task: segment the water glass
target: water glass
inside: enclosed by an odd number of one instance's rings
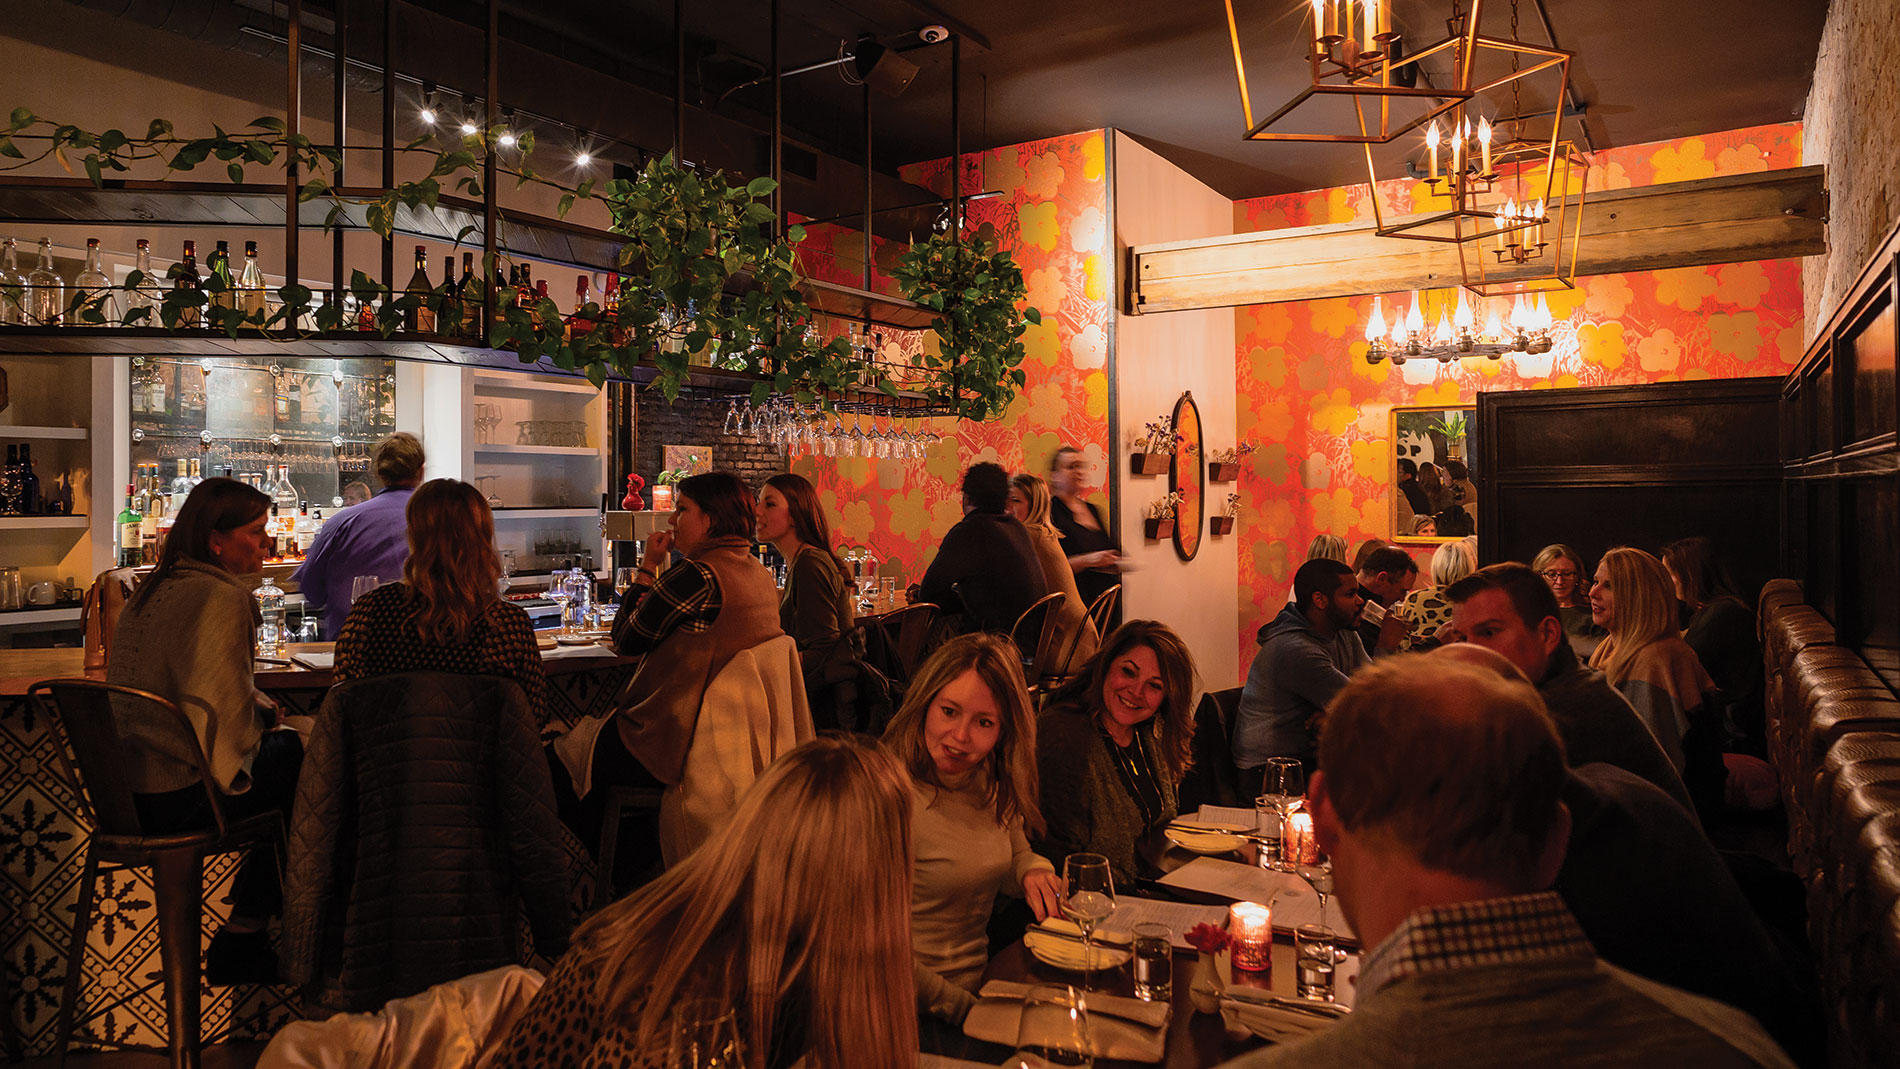
[[[1336,932],[1324,925],[1310,924],[1298,927],[1295,932],[1296,966],[1296,992],[1299,997],[1327,1002],[1334,1002],[1336,991],[1335,982],[1337,965],[1345,959],[1346,954],[1338,949]]]
[[[897,581],[895,576],[887,575],[880,577],[881,603],[883,610],[887,612],[894,610],[897,606]]]
[[[745,1069],[744,1049],[738,1031],[736,1014],[726,1003],[712,999],[694,999],[682,1003],[676,1011],[666,1067],[670,1069]]]
[[[1274,869],[1278,864],[1283,826],[1277,797],[1262,794],[1255,799],[1257,859],[1258,866],[1265,869]]]
[[[353,578],[351,586],[351,604],[353,605],[355,601],[381,585],[382,581],[378,575],[359,575]]]
[[[1263,772],[1262,793],[1277,811],[1283,827],[1293,809],[1305,796],[1305,777],[1303,764],[1297,758],[1275,757],[1268,760]],[[1276,868],[1282,871],[1292,871],[1291,860],[1282,849]]]
[[[1135,995],[1141,1000],[1155,1002],[1170,1002],[1172,994],[1173,949],[1170,930],[1163,924],[1145,923],[1135,926],[1133,934],[1133,971]]]
[[[1035,985],[1023,997],[1016,1052],[1003,1063],[1002,1069],[1044,1069],[1056,1066],[1092,1066],[1085,996],[1068,985]]]

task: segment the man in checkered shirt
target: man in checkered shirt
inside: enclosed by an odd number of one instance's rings
[[[1546,710],[1530,685],[1448,651],[1388,658],[1358,673],[1329,706],[1308,796],[1319,844],[1332,856],[1339,907],[1369,950],[1362,963],[1354,1013],[1324,1032],[1243,1056],[1230,1067],[1301,1066],[1566,1066],[1596,1065],[1787,1066],[1792,1064],[1754,1020],[1733,1008],[1635,976],[1602,961],[1551,885],[1564,859],[1571,819],[1558,797],[1564,778],[1564,752]]]

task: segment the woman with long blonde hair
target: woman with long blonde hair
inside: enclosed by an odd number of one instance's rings
[[[1043,815],[1049,826],[1039,851],[1054,860],[1080,851],[1106,855],[1117,881],[1132,881],[1154,869],[1144,852],[1155,845],[1155,836],[1177,813],[1178,787],[1192,759],[1193,700],[1196,675],[1192,656],[1178,635],[1158,621],[1130,621],[1110,634],[1093,660],[1051,697],[1051,705],[1038,721],[1038,765]]]
[[[1407,622],[1409,629],[1401,647],[1405,652],[1417,652],[1437,648],[1445,641],[1440,632],[1451,620],[1453,607],[1445,594],[1447,588],[1473,571],[1474,563],[1463,542],[1447,542],[1438,547],[1431,558],[1429,569],[1430,585],[1407,594],[1396,610],[1401,619]]]
[[[899,759],[873,746],[842,737],[824,737],[795,748],[771,765],[744,795],[731,822],[653,883],[603,910],[586,923],[489,1064],[497,1069],[563,1069],[614,1065],[665,1066],[678,1009],[690,1000],[707,1000],[733,1011],[747,1069],[773,1069],[798,1063],[811,1069],[914,1066],[918,1047],[910,973],[911,789]]]
[[[920,669],[883,737],[884,745],[904,763],[913,781],[913,842],[912,937],[918,1010],[957,1025],[975,1003],[975,992],[988,959],[986,929],[998,891],[1022,895],[1040,920],[1059,910],[1061,888],[1052,863],[1031,851],[1027,837],[1043,830],[1037,787],[1036,726],[1015,646],[997,635],[980,633],[958,637],[936,651]]]
[[[1062,592],[1065,596],[1054,612],[1054,625],[1049,648],[1053,660],[1037,665],[1044,676],[1067,676],[1074,665],[1087,661],[1095,651],[1100,641],[1060,543],[1060,533],[1052,523],[1052,497],[1047,482],[1026,472],[1011,477],[1008,510],[1028,531],[1050,593]]]
[[[1609,549],[1600,560],[1590,595],[1594,621],[1609,632],[1589,661],[1631,702],[1668,753],[1705,820],[1719,811],[1725,778],[1716,705],[1707,698],[1716,690],[1714,682],[1677,630],[1676,600],[1667,571],[1659,558],[1629,546]]]

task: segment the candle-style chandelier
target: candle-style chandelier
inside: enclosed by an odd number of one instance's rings
[[[1446,363],[1459,358],[1481,356],[1496,360],[1510,353],[1539,354],[1550,352],[1553,317],[1543,293],[1515,295],[1507,313],[1503,308],[1503,298],[1474,297],[1462,288],[1456,290],[1455,303],[1451,291],[1440,291],[1436,300],[1436,319],[1428,331],[1427,320],[1431,295],[1413,292],[1409,311],[1394,310],[1394,317],[1388,328],[1379,297],[1375,297],[1365,330],[1367,363],[1375,365],[1388,358],[1396,367],[1411,359],[1435,359]]]
[[[1245,66],[1243,40],[1279,38],[1280,29],[1243,34],[1234,0],[1226,0],[1227,21],[1246,128],[1244,137],[1251,140],[1383,144],[1434,119],[1472,95],[1464,87],[1477,19],[1455,25],[1450,36],[1416,52],[1405,52],[1404,40],[1391,26],[1390,0],[1305,0],[1313,19],[1308,54],[1310,80],[1292,99],[1262,119],[1255,118]],[[1459,71],[1451,88],[1418,84],[1422,60],[1447,54]],[[1474,13],[1483,0],[1473,0]]]

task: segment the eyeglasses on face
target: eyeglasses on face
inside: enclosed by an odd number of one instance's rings
[[[1573,570],[1548,569],[1538,574],[1548,581],[1555,581],[1563,579],[1576,580],[1580,574]]]

